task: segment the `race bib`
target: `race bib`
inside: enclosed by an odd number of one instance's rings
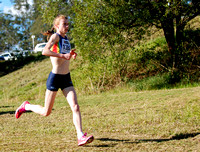
[[[65,39],[62,39],[62,51],[61,52],[65,54],[68,53],[70,53],[71,49],[71,46],[69,41]]]

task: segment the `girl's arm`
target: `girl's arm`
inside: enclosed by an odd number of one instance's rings
[[[63,58],[67,60],[71,60],[70,59],[72,56],[73,55],[69,53],[65,54],[61,54],[53,52],[50,50],[53,45],[59,41],[59,37],[56,33],[52,35],[46,45],[42,53],[42,55],[49,56],[58,57],[59,58]]]

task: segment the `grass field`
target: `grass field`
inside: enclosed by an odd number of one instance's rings
[[[60,90],[58,93],[53,110],[51,115],[47,117],[43,117],[32,112],[28,112],[22,115],[19,119],[15,119],[14,114],[17,107],[25,100],[29,100],[31,103],[43,105],[44,101],[45,85],[48,74],[51,69],[49,58],[45,60],[28,64],[22,68],[0,78],[0,140],[0,151],[81,151],[130,151],[153,152],[157,151],[182,152],[198,152],[200,148],[200,87],[187,87],[179,89],[169,89],[135,92],[130,86],[126,87],[121,87],[102,93],[94,95],[85,95],[77,89],[79,103],[81,108],[83,123],[83,130],[89,134],[93,134],[95,138],[94,142],[86,146],[82,147],[77,146],[76,132],[72,120],[72,113]]]
[[[95,136],[94,142],[89,145],[82,147],[78,147],[76,137],[75,130],[72,121],[72,113],[66,101],[60,94],[56,100],[52,114],[48,117],[44,117],[30,112],[25,113],[17,120],[14,116],[15,109],[21,104],[21,100],[11,104],[5,101],[1,101],[0,106],[0,128],[1,132],[0,139],[0,151],[181,151],[199,151],[200,147],[200,96],[199,91],[200,87],[191,88],[153,91],[131,92],[125,91],[125,89],[112,91],[98,95],[82,96],[78,98],[82,113],[84,131]],[[32,103],[38,104],[43,104],[42,100],[38,102],[34,101]]]

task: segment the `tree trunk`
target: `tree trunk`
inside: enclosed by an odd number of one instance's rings
[[[183,43],[184,36],[183,32],[184,34],[184,26],[181,22],[181,16],[177,16],[176,19],[176,41],[177,49],[175,55],[176,53],[175,59],[178,67],[181,63],[181,59],[183,55],[183,46],[182,42]]]
[[[174,34],[175,36],[174,30],[174,26],[173,19],[166,18],[164,21],[161,21],[161,25],[164,32],[165,38],[168,45],[168,50],[171,56],[171,65],[172,69],[175,69],[176,67],[176,63],[175,58],[176,52],[175,54],[176,50],[175,39]]]

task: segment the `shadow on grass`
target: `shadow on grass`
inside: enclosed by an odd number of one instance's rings
[[[144,142],[162,142],[174,140],[180,140],[194,137],[198,135],[200,135],[200,132],[195,132],[197,133],[187,133],[185,134],[181,133],[171,137],[172,138],[160,139],[137,139],[137,140],[139,143]]]
[[[0,106],[0,108],[8,108],[13,107],[15,106]]]
[[[93,145],[87,145],[84,147],[113,147],[117,145],[117,144],[121,142],[126,143],[130,143],[132,142],[128,139],[120,139],[106,138],[97,138],[94,140],[97,140],[103,142],[116,142],[114,143],[105,144]],[[132,143],[136,143],[138,142],[134,142]]]
[[[174,136],[170,137],[172,138],[160,139],[137,139],[133,141],[129,139],[121,139],[105,138],[98,138],[94,139],[102,142],[111,142],[107,144],[105,144],[101,143],[103,144],[93,145],[87,145],[84,147],[113,147],[117,145],[118,143],[131,144],[136,144],[150,142],[163,142],[175,140],[180,140],[194,137],[198,135],[200,135],[200,132],[196,132],[196,133],[178,134]],[[115,143],[110,143],[113,142]]]
[[[2,111],[4,112],[0,112],[0,115],[9,114],[15,114],[15,111]],[[4,108],[13,107],[15,106],[0,106],[0,108]],[[26,113],[32,113],[32,111],[26,111]],[[54,110],[53,108],[52,111]]]
[[[0,112],[0,115],[9,114],[15,114],[15,111],[3,111],[5,112]]]
[[[116,143],[112,144],[106,144],[92,145],[86,145],[83,147],[114,147],[118,144]]]
[[[0,115],[9,114],[14,114],[16,112],[14,111],[2,111],[4,112],[0,112]],[[0,108],[8,108],[13,107],[15,106],[0,106]]]
[[[11,114],[15,114],[15,111],[3,111],[5,112],[0,112],[0,115]],[[26,113],[31,113],[33,111],[26,111]]]

